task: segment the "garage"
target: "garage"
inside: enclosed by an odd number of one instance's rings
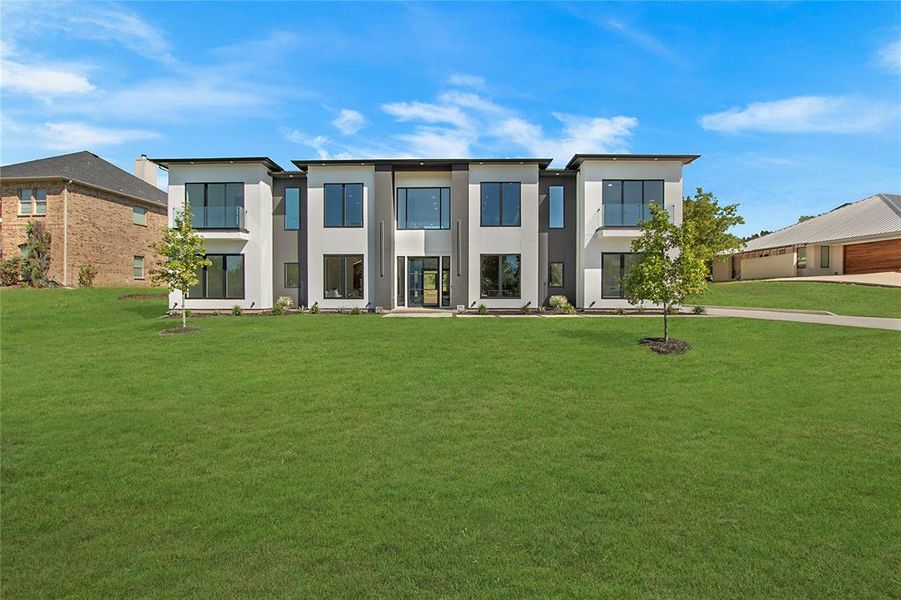
[[[892,240],[846,245],[844,249],[844,274],[851,274],[870,273],[884,271],[901,270],[901,238]]]

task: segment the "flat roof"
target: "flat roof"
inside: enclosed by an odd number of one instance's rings
[[[428,159],[418,158],[342,159],[292,160],[292,163],[304,171],[310,166],[363,165],[396,165],[416,167],[422,167],[427,166],[448,168],[455,164],[495,164],[499,163],[538,164],[539,168],[546,169],[554,159],[546,158],[525,157],[527,158],[432,158]]]
[[[282,167],[268,157],[189,157],[185,158],[150,158],[149,160],[167,169],[170,164],[219,164],[258,163],[264,165],[271,171],[283,171]]]
[[[702,155],[674,154],[575,154],[567,164],[565,169],[577,169],[585,160],[612,161],[678,161],[685,165],[689,164]]]

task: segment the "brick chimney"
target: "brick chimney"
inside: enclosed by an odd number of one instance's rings
[[[158,165],[149,160],[145,154],[142,154],[134,163],[134,174],[135,176],[156,187],[157,185],[157,181]]]

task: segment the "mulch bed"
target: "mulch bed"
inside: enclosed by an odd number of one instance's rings
[[[692,348],[689,344],[681,340],[671,338],[667,341],[664,341],[663,338],[643,338],[638,343],[659,354],[682,354]]]
[[[182,327],[178,327],[168,328],[161,331],[160,334],[163,335],[176,335],[181,334],[196,333],[201,331],[201,328],[191,327]]]
[[[167,298],[167,294],[153,293],[131,293],[127,294],[121,295],[116,299],[121,300],[135,300],[158,299],[163,299]]]

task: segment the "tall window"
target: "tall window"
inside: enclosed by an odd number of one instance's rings
[[[286,188],[284,193],[285,213],[284,230],[298,230],[300,227],[300,188]]]
[[[28,215],[41,216],[46,215],[46,189],[42,188],[24,188],[19,190],[19,215]]]
[[[603,180],[603,226],[635,226],[641,221],[649,219],[651,214],[650,207],[653,203],[663,208],[663,180]]]
[[[549,221],[549,228],[564,228],[564,186],[553,185],[555,186],[549,186],[548,191]]]
[[[521,223],[521,182],[496,183],[484,181],[481,185],[481,227],[518,227]]]
[[[363,228],[363,184],[324,184],[325,202],[325,227],[352,228]]]
[[[244,183],[186,183],[186,199],[190,206],[193,226],[198,229],[241,229],[244,225]]]
[[[19,215],[28,215],[32,214],[32,190],[29,188],[22,188],[19,193]]]
[[[480,297],[484,299],[493,298],[520,298],[521,280],[521,256],[512,254],[501,254],[497,255],[480,255]]]
[[[829,268],[830,264],[830,246],[820,246],[820,268]]]
[[[362,255],[324,255],[324,282],[323,297],[327,299],[362,299],[364,295],[364,267]]]
[[[556,288],[562,288],[564,285],[564,262],[549,262],[549,287]]]
[[[399,256],[397,259],[396,275],[397,297],[397,306],[406,306],[405,292],[406,288],[405,284],[406,280],[406,276],[405,257]]]
[[[299,263],[295,262],[291,262],[287,263],[284,263],[284,287],[291,289],[300,287],[300,278]]]
[[[450,188],[444,187],[440,188],[397,188],[397,226],[398,230],[450,229]]]
[[[626,298],[625,279],[632,267],[641,260],[641,254],[633,253],[602,253],[602,298],[609,299],[617,299]]]
[[[807,268],[807,256],[806,247],[799,247],[797,250],[797,268],[802,269]]]
[[[144,256],[133,256],[133,277],[136,279],[144,279]]]
[[[239,254],[209,254],[205,257],[211,260],[211,265],[202,269],[198,274],[199,284],[189,289],[188,298],[193,299],[203,298],[210,299],[244,299],[244,256]]]
[[[132,214],[133,224],[139,225],[146,226],[146,208],[142,207],[134,206],[132,209]]]

